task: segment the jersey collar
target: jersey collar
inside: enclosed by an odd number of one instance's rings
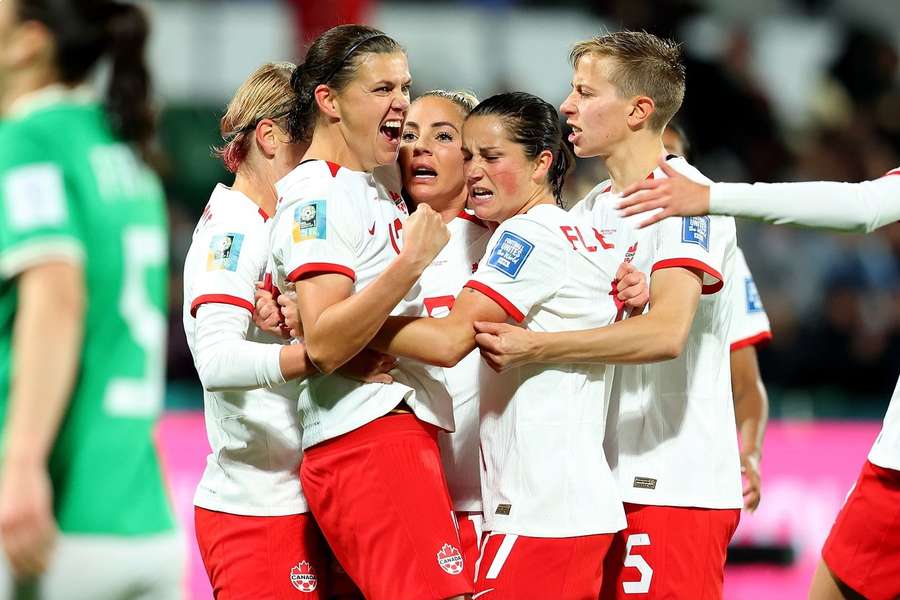
[[[96,101],[96,96],[91,88],[87,85],[82,85],[70,88],[61,84],[51,84],[40,89],[21,96],[12,103],[7,116],[11,118],[21,118],[35,112],[51,106],[64,103],[81,104],[88,104]]]

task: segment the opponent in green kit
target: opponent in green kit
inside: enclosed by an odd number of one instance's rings
[[[27,597],[103,600],[180,598],[184,553],[165,490],[152,430],[162,409],[168,274],[168,239],[161,183],[143,159],[154,125],[148,105],[149,78],[142,58],[148,23],[134,5],[105,1],[0,0],[0,366],[0,535],[6,560],[0,560],[0,596]],[[82,84],[102,56],[112,59],[107,98],[97,98]]]

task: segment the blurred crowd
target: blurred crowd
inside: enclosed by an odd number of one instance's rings
[[[678,120],[691,140],[691,160],[710,178],[721,181],[864,180],[878,177],[900,163],[900,22],[880,24],[872,19],[846,17],[839,2],[822,0],[771,1],[760,4],[778,8],[788,28],[779,45],[778,30],[767,27],[765,16],[729,18],[716,5],[735,5],[725,2],[603,0],[589,3],[570,0],[552,4],[587,10],[622,28],[642,29],[683,41],[687,68],[687,96]],[[773,327],[774,341],[760,353],[761,369],[773,400],[773,414],[792,416],[881,416],[900,369],[900,223],[869,236],[833,235],[740,222],[739,241],[745,251]],[[304,41],[349,15],[364,18],[373,2],[308,3],[301,0],[290,3],[298,10],[298,57]],[[780,52],[791,52],[790,37],[797,36],[798,48],[807,35],[810,48],[823,31],[827,33],[816,68],[802,73],[761,72],[760,60],[777,60]],[[181,330],[181,282],[173,277],[169,379],[189,381],[196,379]],[[198,214],[196,206],[176,203],[172,205],[173,271],[178,274]],[[602,164],[580,162],[568,183],[566,197],[575,201],[605,176]],[[483,1],[498,8],[543,4],[535,1]],[[779,81],[804,83],[806,92],[792,95]],[[329,5],[334,9],[310,11],[309,7]]]

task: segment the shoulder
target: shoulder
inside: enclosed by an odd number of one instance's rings
[[[579,201],[569,210],[570,213],[575,214],[592,211],[595,206],[600,199],[611,190],[611,180],[608,179],[601,182],[593,188]]]
[[[205,230],[212,231],[233,230],[255,234],[266,229],[267,215],[247,196],[220,183],[214,189],[200,219],[200,224]]]
[[[346,184],[346,175],[347,171],[334,163],[318,160],[310,160],[301,163],[276,183],[276,189],[279,196],[279,204],[317,197],[330,196],[333,190]]]
[[[675,156],[666,161],[669,166],[691,180],[708,185],[713,182],[685,159],[681,157]],[[659,178],[664,178],[667,176],[658,168],[653,171],[653,176]]]
[[[492,237],[492,244],[496,247],[505,242],[514,246],[518,244],[529,252],[535,248],[543,248],[550,247],[556,244],[562,245],[564,240],[559,234],[557,226],[566,212],[554,206],[548,205],[534,208],[526,214],[517,215],[503,222],[494,233]]]

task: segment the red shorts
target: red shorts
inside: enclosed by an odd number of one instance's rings
[[[685,598],[696,600],[717,600],[723,597],[724,569],[728,545],[740,519],[740,509],[711,509],[686,507],[650,506],[624,503],[628,528],[617,533],[607,558],[601,600],[623,600]]]
[[[603,570],[604,558],[613,540],[613,534],[606,534],[561,538],[542,538],[500,533],[492,533],[487,535],[483,542],[476,575],[476,597],[493,600],[597,600],[599,594]]]
[[[461,547],[460,548],[467,563],[474,566],[477,562],[479,558],[482,539],[483,527],[483,512],[455,511],[458,527]]]
[[[867,461],[855,486],[838,515],[823,548],[822,555],[824,561],[833,575],[856,592],[871,600],[900,598],[900,471],[882,468]]]
[[[317,525],[309,513],[284,516],[245,516],[213,511],[195,506],[195,520],[196,536],[201,554],[216,600],[325,600],[330,597],[329,585],[331,565],[330,553]]]
[[[307,449],[301,465],[301,481],[311,510],[340,563],[368,600],[438,600],[471,592],[473,587],[472,565],[465,562],[455,524],[437,445],[437,429],[418,420],[413,414],[384,416],[351,432]]]

